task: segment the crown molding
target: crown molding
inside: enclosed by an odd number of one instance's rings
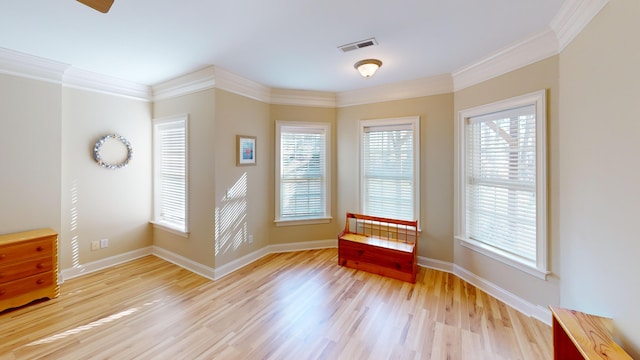
[[[566,0],[546,30],[499,50],[475,63],[469,65],[452,73],[454,84],[454,91],[458,91],[468,87],[507,73],[560,53],[584,28],[602,9],[610,0]]]
[[[271,89],[271,104],[301,106],[336,108],[336,93],[314,91],[279,89]]]
[[[188,94],[208,89],[214,88],[216,84],[216,73],[217,69],[213,66],[208,67],[156,85],[152,87],[153,101],[163,100]]]
[[[220,89],[246,97],[266,103],[270,103],[271,99],[271,88],[233,73],[216,66],[215,70],[216,88]]]
[[[499,50],[476,62],[452,73],[454,85],[454,91],[458,91],[471,86],[488,80],[558,54],[558,43],[554,32],[549,27],[546,30]]]
[[[148,101],[154,101],[166,99],[212,88],[217,88],[267,103],[287,105],[330,107],[342,107],[434,95],[458,91],[560,53],[607,4],[610,0],[565,0],[558,13],[551,22],[548,29],[504,48],[450,74],[337,93],[279,89],[273,89],[220,68],[212,66],[150,87],[74,68],[66,64],[0,47],[0,73],[60,84],[70,87]]]
[[[584,28],[602,9],[610,0],[565,0],[562,5],[559,11],[551,22],[550,26],[556,34],[559,44],[559,51],[561,51],[572,42],[572,41]]]
[[[11,75],[60,84],[62,81],[64,73],[71,65],[27,54],[4,48],[0,48],[0,73]]]
[[[148,101],[152,100],[151,87],[116,78],[71,67],[64,73],[63,80],[63,86],[73,88],[101,93],[139,100]]]
[[[341,92],[337,94],[337,107],[342,107],[405,99],[442,94],[453,92],[453,82],[450,74],[443,74],[437,76],[406,81],[350,91]]]

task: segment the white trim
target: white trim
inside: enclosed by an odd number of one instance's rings
[[[156,85],[152,87],[153,99],[155,101],[169,99],[213,88],[216,84],[215,80],[216,68],[211,66],[195,72],[184,75]]]
[[[150,221],[154,229],[159,229],[184,238],[189,238],[190,234],[189,232],[186,232],[179,229],[174,228],[167,224],[164,224],[161,222]]]
[[[550,310],[544,307],[532,303],[510,292],[487,280],[474,274],[462,267],[452,263],[442,261],[419,256],[418,259],[418,265],[425,268],[429,268],[445,272],[450,273],[471,284],[479,289],[512,307],[518,311],[528,316],[533,317],[541,321],[550,326],[552,318]]]
[[[55,61],[44,58],[31,55],[0,47],[0,73],[37,80],[60,84],[62,80],[64,73],[71,65]]]
[[[60,273],[61,282],[77,277],[85,275],[121,264],[127,262],[152,254],[152,246],[143,248],[120,254],[110,257],[91,262],[85,264],[72,267],[73,268],[63,269]]]
[[[547,29],[542,32],[526,38],[490,54],[477,62],[466,66],[452,73],[455,92],[510,72],[534,63],[552,56],[558,54],[558,42],[554,32],[549,29]]]
[[[287,220],[274,220],[274,222],[277,227],[290,226],[308,225],[319,224],[325,224],[330,223],[333,218],[329,216],[330,217],[314,218],[301,219]]]
[[[455,238],[459,243],[459,245],[484,255],[490,258],[495,259],[505,264],[542,280],[546,280],[547,276],[552,273],[548,270],[542,271],[534,267],[530,264],[523,262],[517,257],[502,250],[474,240],[456,236]]]
[[[68,86],[81,88],[139,99],[156,101],[175,97],[216,87],[224,90],[267,103],[291,105],[327,107],[343,107],[449,93],[457,91],[501,75],[557,54],[565,48],[603,8],[610,0],[566,0],[546,30],[517,42],[449,74],[401,82],[374,87],[342,92],[336,94],[328,93],[277,89],[273,89],[220,68],[213,66],[152,86],[152,97],[143,85],[110,80],[100,77],[95,78],[97,84],[91,84],[93,76],[81,76],[82,70],[70,69],[70,65],[0,47],[0,73],[57,83],[61,83],[65,71],[70,70]]]
[[[451,93],[453,90],[453,78],[449,73],[436,76],[400,82],[391,84],[337,93],[336,97],[337,101],[337,107],[343,107],[397,100]]]
[[[271,97],[271,89],[268,87],[259,83],[230,72],[219,67],[215,67],[215,72],[216,88],[220,89],[246,97],[266,103],[270,103]]]
[[[275,172],[275,202],[274,223],[279,226],[327,223],[331,221],[332,217],[331,212],[332,208],[331,199],[332,180],[331,167],[332,157],[331,146],[332,142],[331,123],[327,122],[310,122],[288,121],[276,120],[275,147],[275,157],[276,161]],[[305,129],[305,132],[322,133],[324,137],[325,154],[324,155],[324,213],[321,217],[297,219],[287,218],[281,218],[281,163],[280,159],[281,155],[281,148],[282,128],[298,128]]]
[[[170,251],[160,247],[154,245],[152,248],[152,254],[158,257],[174,264],[204,277],[211,280],[215,280],[215,269],[211,267],[202,264]]]
[[[74,268],[61,270],[61,279],[66,280],[85,275],[149,255],[153,255],[211,280],[217,280],[238,270],[252,263],[269,254],[332,248],[337,248],[337,239],[329,239],[303,242],[269,245],[228,263],[215,268],[204,265],[170,251],[157,246],[147,247],[93,262]],[[551,326],[551,314],[548,309],[531,303],[480,277],[457,265],[447,262],[418,256],[418,266],[450,273],[468,282],[477,288],[496,298],[526,315],[531,316]]]
[[[423,267],[441,271],[454,274],[454,264],[452,263],[434,259],[420,256],[417,256],[418,260],[417,265]]]
[[[271,89],[271,99],[270,97],[271,104],[282,105],[304,106],[315,107],[323,107],[336,108],[336,94],[334,93],[314,91],[279,89]]]
[[[332,239],[328,240],[321,240],[293,243],[269,245],[215,268],[208,267],[165,249],[153,245],[153,254],[176,265],[205,277],[211,280],[218,280],[256,261],[269,254],[329,248],[337,248],[337,239]]]
[[[189,152],[190,148],[189,144],[190,140],[189,125],[189,113],[170,116],[152,119],[152,141],[153,139],[152,150],[153,157],[152,166],[153,170],[152,174],[153,178],[152,188],[153,202],[153,220],[150,221],[154,226],[165,230],[186,238],[189,236],[190,228],[190,223],[189,200],[190,196],[189,191],[189,171],[190,167],[189,160],[190,156]],[[174,227],[157,219],[159,215],[160,194],[157,188],[159,180],[159,159],[160,145],[158,142],[158,126],[168,123],[176,123],[179,122],[184,122],[185,140],[185,157],[184,161],[185,171],[184,184],[185,182],[185,196],[184,200],[185,214],[185,219],[184,228]]]
[[[115,78],[100,74],[71,67],[64,73],[63,80],[63,86],[73,88],[106,94],[120,96],[137,100],[150,101],[152,98],[151,87]]]
[[[573,41],[573,40],[604,7],[610,0],[565,0],[562,5],[559,11],[549,25],[554,31],[558,39],[559,47],[560,52]]]
[[[421,158],[421,120],[420,116],[409,116],[405,117],[360,120],[358,127],[358,151],[357,155],[359,164],[358,169],[358,180],[357,184],[358,190],[358,204],[360,213],[364,213],[363,198],[364,187],[363,184],[364,168],[363,153],[363,137],[365,132],[365,128],[371,127],[396,125],[397,126],[410,125],[413,131],[413,149],[414,153],[413,166],[414,207],[413,212],[413,218],[419,220],[419,227],[420,229],[421,209],[420,195],[421,181],[421,174],[420,170]]]
[[[547,309],[532,303],[512,293],[489,281],[480,277],[464,268],[454,264],[454,270],[453,274],[457,276],[490,295],[514,308],[524,314],[535,318],[551,326],[551,312]]]
[[[454,126],[454,231],[455,238],[461,241],[463,246],[539,278],[544,279],[550,274],[548,263],[548,219],[547,196],[547,155],[546,126],[547,120],[546,89],[459,111]],[[516,260],[514,256],[477,242],[467,238],[465,218],[467,209],[465,196],[466,192],[466,156],[465,123],[467,119],[527,105],[534,105],[536,109],[536,232],[536,261],[531,264]]]
[[[456,71],[452,72],[455,92],[471,86],[507,73],[560,53],[586,26],[602,9],[610,0],[565,0],[559,11],[550,23],[548,28],[541,32],[516,42]]]

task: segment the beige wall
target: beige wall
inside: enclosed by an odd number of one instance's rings
[[[640,215],[640,173],[636,164],[640,148],[640,111],[635,105],[640,98],[640,44],[636,38],[640,31],[640,4],[635,0],[612,0],[561,54],[454,93],[334,109],[267,104],[221,90],[208,90],[150,103],[65,88],[60,85],[0,74],[0,128],[6,135],[0,146],[6,158],[0,184],[0,234],[48,226],[61,232],[61,268],[67,268],[154,244],[205,266],[218,267],[272,244],[332,239],[343,226],[345,211],[358,211],[358,120],[418,115],[421,119],[421,219],[420,256],[452,263],[542,308],[550,303],[613,317],[623,346],[636,357],[640,357],[640,311],[637,305],[640,244],[636,223]],[[542,89],[548,90],[549,263],[553,274],[545,282],[458,245],[453,239],[453,212],[454,120],[460,110]],[[276,120],[331,122],[332,126],[332,223],[324,225],[281,227],[274,226],[274,137]],[[147,225],[151,212],[151,116],[156,118],[189,113],[189,195],[190,238],[183,238]],[[91,158],[91,148],[98,137],[115,130],[131,140],[135,153],[130,166],[116,171],[99,168]],[[239,134],[257,136],[257,165],[241,167],[235,165],[235,136]],[[90,252],[91,239],[110,238],[111,248]],[[248,244],[248,235],[254,235],[254,244]]]
[[[563,306],[611,317],[620,333],[623,347],[635,358],[640,358],[640,283],[637,277],[640,273],[638,223],[640,215],[640,109],[637,105],[640,101],[640,3],[636,0],[612,0],[600,13],[560,55],[560,114],[559,141],[561,145],[559,160],[560,168],[559,199],[560,203],[561,273],[561,302]]]
[[[339,186],[337,179],[337,168],[338,158],[341,154],[336,153],[336,108],[311,107],[280,105],[271,105],[270,124],[270,138],[275,140],[275,121],[322,122],[331,124],[331,193],[331,214],[333,218],[329,224],[318,224],[299,226],[276,226],[273,222],[275,216],[275,142],[271,141],[269,149],[271,162],[269,170],[269,198],[270,234],[269,238],[272,244],[294,243],[306,241],[336,239],[339,232],[338,222],[345,214],[337,212],[337,190]]]
[[[454,240],[455,264],[492,283],[526,300],[543,308],[550,304],[559,304],[559,287],[560,265],[558,230],[558,178],[559,174],[558,159],[558,118],[559,105],[558,66],[558,56],[554,56],[523,68],[459,91],[455,92],[455,117],[459,111],[481,105],[540,90],[547,89],[547,101],[548,181],[548,238],[549,262],[552,273],[546,281],[537,278],[464,247]]]
[[[154,228],[153,237],[155,245],[196,262],[211,267],[215,266],[214,250],[215,246],[214,237],[215,215],[215,187],[216,183],[215,163],[220,155],[216,150],[214,117],[215,113],[215,91],[211,89],[165,100],[156,101],[153,105],[153,118],[159,118],[185,114],[189,114],[188,127],[188,194],[189,237],[185,238],[158,228]]]
[[[421,126],[421,156],[420,160],[421,200],[421,212],[419,221],[421,230],[417,255],[446,262],[453,262],[453,253],[451,244],[453,223],[453,94],[442,94],[433,96],[340,108],[337,114],[338,191],[338,218],[340,227],[344,226],[344,214],[348,211],[359,212],[358,194],[359,188],[358,129],[359,119],[376,119],[411,116],[420,116]]]
[[[273,219],[270,205],[273,194],[271,171],[273,167],[273,129],[269,120],[269,105],[265,103],[218,89],[216,89],[216,96],[214,150],[209,161],[215,161],[215,248],[216,268],[269,245],[269,227]],[[244,166],[236,166],[236,135],[256,136],[256,165]],[[249,235],[253,235],[253,243],[249,243]]]
[[[3,156],[3,162],[0,178],[0,234],[10,233],[46,227],[60,231],[61,191],[61,89],[60,85],[0,74],[0,132],[3,136],[0,142],[0,152]]]
[[[153,245],[149,223],[151,211],[151,106],[149,102],[63,87],[62,96],[62,187],[57,190],[62,195],[62,218],[60,242],[60,269],[78,268],[84,264]],[[127,167],[115,170],[101,167],[93,160],[93,148],[96,141],[103,136],[115,133],[122,135],[132,144],[133,156]],[[109,239],[109,248],[91,251],[91,240]]]

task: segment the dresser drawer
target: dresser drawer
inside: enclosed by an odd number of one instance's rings
[[[51,271],[40,274],[5,283],[0,284],[0,301],[8,299],[27,293],[48,288],[54,284],[54,277]]]
[[[47,255],[51,256],[53,248],[53,243],[51,239],[45,239],[47,238],[30,241],[26,241],[3,246],[0,247],[0,266],[17,261]]]
[[[37,274],[50,271],[53,269],[52,259],[50,256],[44,257],[36,258],[13,264],[4,267],[0,266],[0,283],[4,283]]]

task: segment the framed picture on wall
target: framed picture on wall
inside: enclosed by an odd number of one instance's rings
[[[256,136],[236,135],[237,159],[236,166],[256,165]]]

